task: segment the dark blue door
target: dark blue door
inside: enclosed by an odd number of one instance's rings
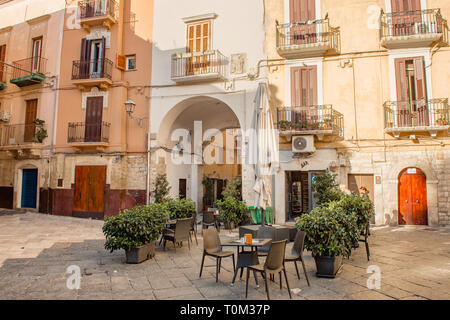
[[[21,208],[36,208],[37,182],[38,169],[23,169],[22,180],[22,187]]]

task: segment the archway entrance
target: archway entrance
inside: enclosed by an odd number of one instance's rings
[[[230,181],[242,175],[241,155],[240,151],[241,141],[240,122],[234,111],[224,102],[215,98],[203,96],[198,96],[184,100],[176,105],[164,116],[158,131],[158,151],[155,155],[157,173],[166,173],[171,189],[171,197],[181,196],[190,198],[196,202],[198,211],[206,210],[222,197],[222,192]]]
[[[427,195],[426,176],[419,168],[407,168],[402,171],[399,176],[399,210],[398,221],[399,225],[427,225]]]

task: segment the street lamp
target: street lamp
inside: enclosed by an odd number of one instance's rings
[[[125,105],[126,111],[130,118],[136,120],[141,128],[142,126],[143,119],[141,118],[136,117],[132,115],[136,106],[136,105],[133,100],[129,99],[125,102]]]

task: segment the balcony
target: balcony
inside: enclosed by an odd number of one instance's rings
[[[448,30],[447,21],[441,17],[440,9],[431,9],[427,10],[391,13],[382,13],[381,18],[381,27],[380,32],[381,44],[388,49],[410,48],[419,47],[428,47],[433,45],[438,42],[448,43]]]
[[[80,89],[87,89],[94,86],[100,87],[102,89],[107,89],[112,83],[112,73],[113,63],[108,59],[95,59],[97,60],[77,61],[73,61],[72,72],[72,79],[74,84],[80,87]]]
[[[188,83],[206,81],[213,81],[225,79],[225,68],[227,62],[225,56],[217,50],[204,51],[206,52],[188,53],[176,54],[172,56],[172,65],[171,80],[177,83]]]
[[[13,62],[13,69],[12,76],[10,82],[20,87],[24,87],[41,83],[45,80],[45,75],[46,69],[47,59],[37,56]]]
[[[318,57],[327,54],[337,54],[340,50],[340,33],[339,28],[330,27],[328,19],[302,22],[277,25],[277,49],[279,54],[286,59],[291,59],[313,57]]]
[[[324,136],[329,136],[339,138],[343,138],[343,128],[344,120],[343,115],[337,111],[330,105],[319,105],[321,106],[291,107],[279,108],[277,111],[277,127],[279,130],[281,136],[285,136],[289,140],[296,135],[315,135],[321,142]]]
[[[113,0],[84,0],[78,2],[79,11],[80,15],[80,25],[84,28],[89,32],[91,27],[96,26],[105,26],[109,30],[117,21],[117,14],[118,8],[117,3]]]
[[[448,102],[448,99],[434,99],[430,100],[405,101],[395,102],[387,102],[384,104],[385,118],[385,132],[394,135],[396,139],[400,137],[402,133],[409,134],[419,132],[428,132],[432,137],[436,137],[438,132],[448,132],[450,125],[450,110]]]
[[[46,132],[45,125],[25,124],[17,124],[11,125],[0,126],[0,151],[6,151],[16,158],[40,158],[42,155],[43,140],[45,139],[42,134]]]
[[[73,123],[68,123],[68,142],[71,146],[80,151],[85,151],[91,149],[94,151],[104,151],[109,145],[110,123],[104,122],[97,124],[88,124],[84,122],[77,122]]]

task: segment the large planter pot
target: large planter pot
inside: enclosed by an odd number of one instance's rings
[[[342,256],[331,257],[325,256],[314,256],[315,261],[317,270],[316,275],[318,277],[335,278],[336,274],[338,273],[342,266],[342,262],[343,258]]]
[[[155,242],[152,242],[145,245],[139,247],[135,247],[128,251],[126,251],[126,263],[129,264],[138,264],[143,262],[150,258],[152,258],[155,254]]]

